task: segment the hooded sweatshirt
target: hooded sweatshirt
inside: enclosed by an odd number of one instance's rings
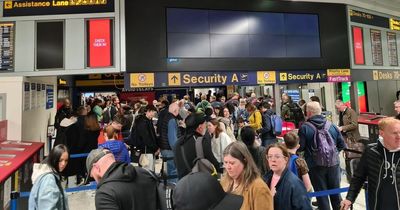
[[[300,145],[299,152],[304,151],[305,151],[304,155],[308,166],[311,168],[315,166],[315,163],[312,157],[312,147],[315,133],[313,129],[308,125],[305,122],[300,128],[298,133],[300,138]],[[338,152],[345,148],[346,146],[343,138],[337,127],[336,127],[333,123],[329,129],[329,133],[331,134],[332,138],[335,142]],[[311,117],[306,121],[311,123],[318,129],[322,129],[326,122],[326,118],[324,116],[320,115],[316,115]]]
[[[149,172],[142,168],[133,166],[129,164],[116,162],[110,166],[101,179],[97,186],[95,198],[95,205],[97,210],[107,209],[108,210],[156,210],[157,192],[157,181],[151,176]]]

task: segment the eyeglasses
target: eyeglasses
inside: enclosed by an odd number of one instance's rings
[[[265,158],[267,158],[267,160],[278,159],[285,157],[286,156],[280,155],[269,155]]]

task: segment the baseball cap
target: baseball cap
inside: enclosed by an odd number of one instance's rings
[[[87,173],[88,174],[86,180],[88,180],[90,176],[90,173],[94,163],[95,163],[100,160],[100,159],[106,155],[111,153],[112,152],[108,150],[100,147],[100,148],[92,150],[87,157],[86,161],[86,165]]]
[[[214,176],[213,178],[210,174],[203,172],[199,172],[195,173],[191,173],[182,178],[177,184],[174,191],[173,196],[174,210],[203,210],[207,209],[212,210],[238,210],[241,208],[243,201],[243,197],[241,196],[228,193],[225,192],[220,184]]]
[[[194,112],[196,113],[191,113],[185,120],[186,128],[195,129],[201,124],[203,124],[206,120],[207,117],[206,116],[203,112]]]

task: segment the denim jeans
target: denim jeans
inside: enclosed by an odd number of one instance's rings
[[[339,164],[335,166],[327,167],[317,166],[310,168],[309,175],[315,192],[324,190],[340,188],[340,181],[341,177]],[[318,210],[330,210],[330,208],[328,196],[323,196],[321,197],[317,197],[318,206]],[[340,210],[340,206],[341,198],[340,193],[335,195],[331,195],[329,196],[331,204],[333,210]]]
[[[167,175],[170,176],[175,176],[177,177],[177,170],[173,159],[167,161]],[[164,157],[169,158],[174,157],[174,154],[172,150],[161,150],[161,154],[163,158]],[[178,180],[178,178],[172,178],[174,179],[168,179],[168,183],[174,183],[176,184]]]

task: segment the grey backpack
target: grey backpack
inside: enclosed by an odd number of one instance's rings
[[[207,159],[204,156],[202,143],[203,139],[203,137],[199,137],[196,139],[193,135],[193,137],[195,141],[196,155],[196,159],[193,161],[194,165],[191,169],[191,171],[192,173],[197,172],[205,172],[210,174],[213,176],[217,176],[218,174],[216,169],[212,163]],[[184,153],[183,157],[185,164],[189,169],[190,167],[190,165],[187,160],[185,155],[184,146],[182,146],[182,152]]]

